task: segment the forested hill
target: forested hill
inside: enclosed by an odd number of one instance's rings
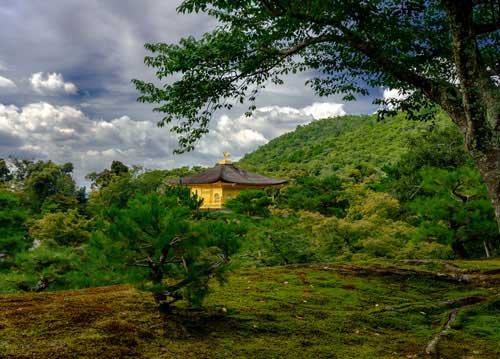
[[[290,180],[289,185],[281,191],[276,202],[276,206],[315,212],[347,220],[353,227],[348,231],[343,227],[339,238],[350,238],[350,242],[339,247],[350,248],[348,256],[371,250],[369,256],[439,258],[465,258],[495,255],[499,253],[500,242],[491,204],[487,197],[483,181],[471,158],[465,151],[460,133],[445,114],[438,114],[429,122],[408,121],[403,113],[379,122],[375,116],[348,116],[315,121],[271,141],[245,157],[239,163],[242,168]],[[372,221],[372,229],[359,234],[356,229],[370,228],[366,221]],[[374,243],[356,242],[360,238],[374,239]],[[402,238],[408,238],[397,243],[387,244]],[[298,231],[303,242],[304,235]]]
[[[382,121],[378,121],[375,116],[368,116],[348,116],[318,120],[304,126],[300,126],[294,131],[283,135],[262,146],[255,151],[247,155],[239,162],[243,168],[273,175],[287,177],[306,174],[313,175],[346,174],[356,170],[369,171],[378,170],[386,164],[394,164],[408,148],[408,138],[428,128],[433,124],[406,120],[402,116]],[[438,121],[447,122],[444,117]]]

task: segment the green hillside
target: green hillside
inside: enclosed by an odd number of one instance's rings
[[[381,168],[384,164],[396,163],[402,154],[406,152],[408,138],[431,126],[432,124],[405,120],[402,116],[377,122],[376,116],[345,116],[343,117],[318,120],[304,126],[300,126],[294,131],[283,135],[262,146],[255,151],[245,156],[239,163],[245,168],[279,176],[288,177],[295,174],[329,175],[333,173],[342,174],[361,166],[368,170],[375,170]]]
[[[291,238],[291,232],[298,238],[295,242],[283,239],[283,248],[300,247],[295,260],[310,260],[315,257],[320,260],[375,257],[398,258],[461,258],[480,257],[500,254],[500,241],[492,207],[488,199],[483,181],[470,156],[465,152],[461,134],[445,115],[439,114],[430,122],[410,121],[401,115],[378,122],[375,116],[348,116],[315,121],[273,140],[243,158],[239,163],[243,168],[290,179],[289,185],[273,196],[275,208],[286,211],[293,209],[291,213],[276,212],[275,218],[293,215],[298,217],[296,222],[288,220],[282,232],[274,234],[283,238]],[[303,253],[308,250],[312,253],[305,259]],[[269,223],[267,227],[278,228],[276,224]],[[246,198],[240,207],[251,202]]]

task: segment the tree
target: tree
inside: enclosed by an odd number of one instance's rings
[[[27,224],[26,223],[28,219],[28,211],[22,207],[20,197],[13,192],[1,190],[0,193],[0,267],[9,267],[17,253],[27,249],[32,243],[28,236]]]
[[[320,257],[316,247],[307,232],[302,226],[301,219],[296,214],[285,209],[272,209],[272,216],[266,218],[260,223],[256,224],[252,231],[249,231],[249,239],[253,241],[254,247],[249,250],[249,255],[266,265],[285,265],[297,263],[302,263],[318,261]],[[259,256],[254,256],[256,252]]]
[[[113,161],[111,165],[110,169],[113,174],[118,176],[124,173],[128,173],[129,172],[129,168],[126,165],[119,161]]]
[[[60,289],[74,286],[75,277],[81,276],[79,272],[81,265],[81,258],[78,254],[79,250],[68,246],[59,246],[53,241],[48,241],[29,251],[25,251],[16,255],[16,271],[23,275],[20,277],[16,277],[16,285],[19,290],[39,292],[49,289]]]
[[[478,177],[477,171],[469,166],[464,166],[454,171],[429,167],[424,167],[419,171],[422,178],[420,192],[407,206],[414,217],[412,221],[418,225],[417,237],[439,243],[450,245],[457,257],[461,258],[482,257],[480,256],[490,257],[498,252],[500,241],[490,204],[486,199],[484,188]]]
[[[76,184],[71,175],[74,166],[70,163],[60,165],[56,164],[51,161],[35,161],[13,159],[13,164],[15,168],[15,179],[20,186],[15,186],[24,192],[26,202],[33,211],[38,212],[44,212],[63,211],[76,206],[78,204]]]
[[[85,178],[91,181],[91,187],[101,189],[109,185],[116,177],[120,177],[125,176],[131,173],[126,165],[119,161],[113,161],[109,169],[105,169],[100,172],[93,172],[88,174]]]
[[[102,186],[97,191],[95,186],[89,197],[89,210],[92,212],[98,212],[109,207],[114,206],[122,208],[126,207],[128,200],[135,194],[135,187],[134,180],[129,172],[119,176],[114,175],[107,179],[105,184],[101,183]]]
[[[500,4],[495,0],[398,0],[332,0],[248,0],[236,1],[214,0],[184,0],[177,10],[182,13],[204,12],[216,18],[219,26],[197,40],[191,37],[182,39],[179,44],[145,44],[153,55],[145,57],[145,65],[155,68],[158,79],[182,75],[160,86],[139,80],[132,80],[141,94],[138,101],[159,104],[154,110],[164,114],[159,126],[175,122],[171,130],[179,135],[179,151],[191,150],[199,138],[208,131],[208,124],[214,111],[233,108],[235,102],[250,101],[249,112],[255,108],[253,101],[260,90],[269,83],[281,84],[283,75],[306,70],[319,75],[307,81],[320,96],[343,94],[345,100],[354,100],[355,96],[368,94],[371,88],[382,86],[400,90],[406,99],[392,102],[392,109],[405,109],[412,117],[429,118],[435,105],[445,110],[462,133],[467,150],[473,158],[484,180],[500,227],[500,60]]]
[[[145,171],[141,173],[135,168],[131,170],[119,161],[113,161],[110,169],[105,169],[98,173],[90,173],[85,177],[93,182],[91,184],[93,190],[90,195],[89,205],[91,211],[98,212],[104,208],[115,206],[122,208],[126,207],[128,200],[138,194],[147,194],[161,191],[165,185],[165,179],[169,171],[163,170],[153,170]]]
[[[29,233],[32,238],[41,242],[54,241],[59,245],[63,246],[78,245],[88,240],[90,236],[89,227],[89,221],[79,214],[77,209],[71,209],[66,212],[47,213],[41,218],[34,221],[30,227]]]
[[[5,160],[4,159],[0,159],[0,184],[7,182],[12,179],[12,175],[10,170]]]
[[[465,152],[458,131],[445,123],[436,123],[435,126],[409,138],[411,151],[403,155],[399,163],[385,168],[388,175],[383,179],[381,187],[391,192],[401,201],[407,212],[406,219],[417,227],[416,240],[444,244],[451,247],[457,257],[477,257],[483,254],[488,257],[498,251],[500,236],[497,231],[493,211],[487,198],[486,189],[470,158]]]
[[[266,192],[262,190],[245,190],[240,192],[236,197],[226,202],[225,206],[230,209],[237,213],[244,214],[249,216],[253,216],[266,217],[270,215],[269,207],[272,203],[272,198],[270,198]]]
[[[278,196],[277,202],[287,206],[295,210],[317,211],[325,215],[333,215],[339,217],[343,217],[349,204],[342,194],[342,181],[337,177],[333,175],[322,178],[307,176],[298,178]]]
[[[190,195],[188,190],[181,188],[168,189],[164,194],[152,193],[148,195],[139,195],[131,199],[127,207],[122,209],[116,208],[109,210],[100,229],[94,236],[89,244],[90,262],[102,263],[93,273],[108,272],[122,273],[130,280],[134,280],[151,291],[161,311],[168,311],[173,303],[181,299],[187,299],[190,304],[200,305],[208,291],[210,278],[224,279],[224,272],[228,269],[229,257],[238,250],[242,231],[241,226],[233,221],[221,219],[192,219],[196,209],[200,206],[200,201]],[[101,256],[106,260],[100,261]]]
[[[365,182],[353,184],[346,188],[346,195],[350,204],[345,217],[336,221],[331,221],[329,225],[329,233],[325,236],[330,238],[331,248],[338,251],[340,246],[346,247],[354,254],[353,258],[358,259],[378,257],[394,258],[400,256],[403,249],[410,239],[413,231],[412,226],[400,219],[401,210],[399,201],[388,194],[370,189],[370,179]],[[324,228],[321,232],[326,232]]]

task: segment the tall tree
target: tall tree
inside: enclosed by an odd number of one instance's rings
[[[44,211],[42,212],[51,211],[64,210],[76,206],[76,185],[74,180],[71,175],[72,168],[72,164],[58,165],[50,161],[38,161],[36,162],[28,163],[27,168],[28,175],[24,181],[24,190],[27,196],[27,201],[35,212]]]
[[[474,257],[495,255],[500,248],[500,236],[497,231],[492,208],[487,198],[486,190],[474,165],[465,152],[458,131],[449,124],[435,123],[433,127],[409,138],[410,147],[414,150],[405,153],[397,164],[385,167],[386,176],[382,179],[382,187],[401,201],[407,221],[418,228],[413,237],[415,241],[423,240],[427,242],[450,245],[457,257]]]
[[[131,173],[126,165],[119,161],[113,161],[109,169],[105,169],[100,172],[93,172],[88,174],[85,178],[91,181],[91,186],[94,190],[96,188],[101,189],[109,185],[112,181],[118,177],[125,176]]]
[[[317,76],[307,81],[320,96],[343,94],[346,100],[353,100],[357,94],[366,95],[373,87],[384,86],[400,90],[407,97],[393,105],[414,115],[424,115],[428,112],[418,110],[438,105],[449,114],[464,136],[465,143],[484,179],[500,225],[500,2],[495,0],[270,0],[184,0],[177,10],[182,13],[204,12],[217,19],[219,26],[199,39],[185,38],[178,45],[161,43],[145,45],[153,54],[145,58],[146,65],[155,68],[157,77],[161,80],[180,73],[181,77],[160,86],[138,80],[133,80],[141,94],[139,101],[159,104],[154,110],[165,114],[159,126],[175,122],[171,130],[179,135],[179,151],[191,150],[198,139],[208,131],[208,124],[214,111],[231,108],[236,101],[250,100],[249,112],[255,108],[254,101],[258,91],[271,82],[281,85],[283,75],[293,72],[310,70]]]
[[[27,249],[31,246],[32,241],[28,236],[28,228],[27,223],[28,217],[28,213],[27,209],[23,208],[21,200],[17,194],[6,190],[0,190],[0,269],[7,268],[12,264],[16,254]]]

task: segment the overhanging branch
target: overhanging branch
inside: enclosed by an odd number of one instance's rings
[[[500,23],[490,23],[486,24],[474,24],[474,31],[476,35],[479,35],[491,33],[500,30]]]
[[[277,51],[279,55],[283,57],[287,57],[298,53],[302,50],[312,45],[321,43],[330,42],[337,40],[338,38],[337,36],[330,34],[323,34],[316,37],[307,38],[291,47],[287,49]]]
[[[396,79],[409,84],[419,89],[431,100],[440,105],[447,111],[454,114],[454,119],[460,127],[464,126],[466,121],[462,114],[462,103],[459,89],[452,85],[444,81],[427,78],[396,62],[386,55],[370,42],[340,23],[333,23],[328,19],[309,16],[303,13],[298,13],[294,11],[283,11],[270,14],[275,17],[287,15],[299,20],[324,26],[328,25],[332,30],[335,29],[340,33],[339,35],[331,33],[320,35],[318,37],[306,39],[278,53],[285,57],[291,56],[308,47],[319,43],[330,42],[342,43],[362,53],[377,65],[382,71],[391,75]]]

